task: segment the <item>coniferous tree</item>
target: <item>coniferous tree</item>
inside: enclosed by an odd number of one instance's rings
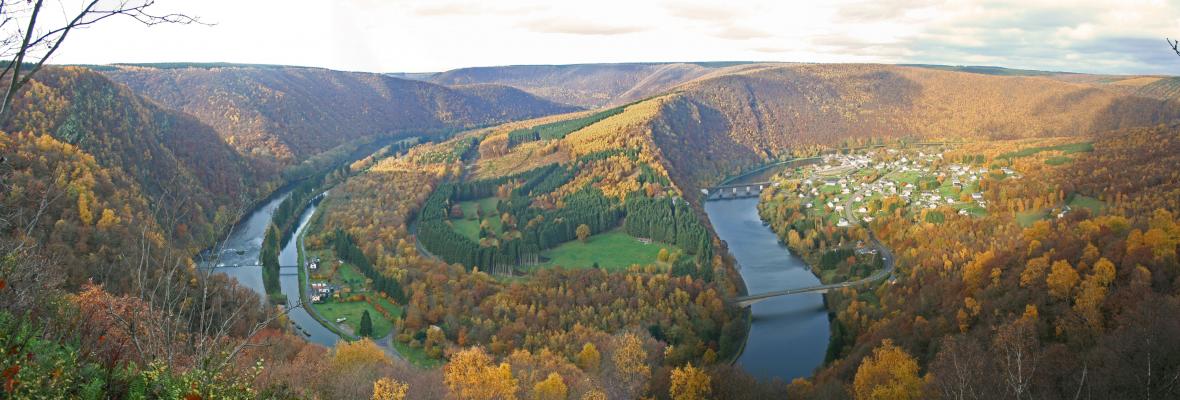
[[[364,310],[362,315],[358,332],[359,335],[365,337],[372,337],[373,331],[372,321],[368,310]]]

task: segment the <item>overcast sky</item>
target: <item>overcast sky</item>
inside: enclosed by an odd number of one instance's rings
[[[52,61],[56,63],[115,63],[119,62],[212,61],[298,65],[373,72],[427,72],[474,66],[661,61],[760,61],[926,63],[991,66],[1102,73],[1155,73],[1180,75],[1180,58],[1168,48],[1163,38],[1180,36],[1180,0],[975,1],[884,0],[870,1],[763,1],[597,0],[591,1],[509,0],[158,0],[157,11],[183,11],[215,25],[209,26],[142,26],[130,21],[108,21],[75,34]]]

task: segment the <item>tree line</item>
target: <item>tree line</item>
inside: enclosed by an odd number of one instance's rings
[[[342,260],[358,267],[364,276],[370,280],[373,289],[385,294],[398,303],[404,305],[406,298],[403,290],[397,279],[380,273],[373,265],[356,244],[355,239],[342,229],[337,228],[332,234],[332,245],[336,255]]]
[[[509,132],[508,137],[508,148],[524,143],[541,140],[549,140],[560,139],[571,133],[591,125],[608,117],[616,115],[622,112],[626,106],[620,106],[584,117],[544,124],[529,128],[520,129]]]

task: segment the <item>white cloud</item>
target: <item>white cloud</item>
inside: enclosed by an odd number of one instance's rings
[[[1112,73],[1173,73],[1180,70],[1180,60],[1163,45],[1163,37],[1180,37],[1180,6],[1173,1],[1103,0],[1056,1],[1044,0],[899,0],[814,2],[765,0],[703,1],[645,0],[606,0],[591,2],[440,0],[342,0],[330,2],[307,0],[208,0],[184,2],[162,1],[160,6],[201,16],[217,26],[161,26],[146,28],[129,21],[115,21],[74,34],[54,61],[61,63],[90,63],[180,61],[217,61],[304,65],[350,70],[385,71],[434,71],[470,66],[516,64],[648,61],[715,61],[720,60],[850,62],[913,62],[955,64],[985,63],[1013,67]]]

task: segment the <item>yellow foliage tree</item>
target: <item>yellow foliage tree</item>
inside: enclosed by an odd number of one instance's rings
[[[358,341],[350,342],[341,342],[336,346],[331,363],[334,369],[366,368],[382,364],[391,364],[391,361],[386,354],[376,343],[371,340],[366,338]]]
[[[490,356],[481,347],[472,347],[456,353],[444,367],[444,382],[448,387],[453,398],[468,400],[515,400],[518,382],[512,375],[511,367],[507,363],[503,363],[498,366],[493,366]]]
[[[119,224],[121,219],[115,214],[114,210],[110,209],[104,209],[100,218],[97,224],[97,228],[104,231],[109,229]]]
[[[640,338],[633,333],[627,333],[616,339],[617,341],[612,359],[616,374],[615,378],[635,396],[643,392],[651,375],[651,367],[646,363],[647,353]]]
[[[576,365],[584,371],[590,372],[597,371],[601,362],[601,354],[593,343],[586,343],[576,357]]]
[[[685,366],[674,369],[671,374],[670,381],[669,395],[674,400],[700,400],[708,398],[711,392],[710,377],[703,371],[695,367],[690,363]]]
[[[88,192],[82,192],[78,194],[77,207],[80,219],[84,226],[90,226],[93,222],[93,213],[90,204],[90,196]]]
[[[568,396],[568,389],[561,375],[555,372],[551,372],[546,379],[536,384],[533,390],[533,396],[534,400],[565,400]]]
[[[874,350],[872,355],[864,360],[858,369],[853,382],[855,398],[859,400],[901,400],[922,398],[922,381],[918,374],[918,366],[916,360],[903,350],[893,345],[892,341],[886,339],[883,344]]]
[[[583,242],[587,241],[591,233],[589,225],[584,224],[577,225],[576,232],[575,232],[578,239]]]
[[[1050,295],[1058,299],[1066,299],[1071,294],[1079,279],[1079,276],[1075,269],[1066,260],[1060,260],[1053,263],[1049,274],[1046,280]]]
[[[373,395],[372,400],[405,400],[408,389],[408,385],[399,382],[391,378],[381,378],[374,382]]]

